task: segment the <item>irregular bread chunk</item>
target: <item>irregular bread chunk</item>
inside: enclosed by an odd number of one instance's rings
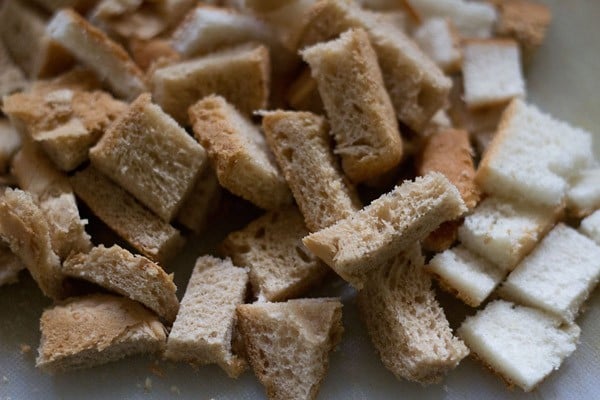
[[[7,95],[23,90],[28,86],[28,82],[22,70],[16,65],[5,46],[0,35],[0,107],[2,104],[2,98]]]
[[[578,171],[591,165],[594,159],[592,151],[592,137],[590,133],[557,120],[542,112],[534,106],[529,105],[515,98],[503,113],[498,131],[479,165],[476,181],[485,192],[499,196],[521,198],[526,201],[548,205],[557,205],[562,202],[568,187],[567,180]]]
[[[469,353],[463,342],[453,335],[443,310],[435,299],[435,294],[431,287],[431,280],[423,269],[423,258],[417,244],[387,261],[378,269],[373,272],[358,295],[358,303],[360,314],[366,325],[369,335],[385,366],[399,379],[406,379],[424,384],[439,382],[447,372],[455,368],[462,359]]]
[[[20,271],[26,268],[21,261],[18,256],[14,254],[8,246],[4,243],[0,243],[0,286],[1,286],[18,282],[18,275]]]
[[[212,95],[201,100],[188,109],[195,136],[206,149],[219,181],[224,188],[264,209],[277,209],[291,202],[291,194],[284,178],[277,166],[273,156],[270,152],[264,137],[257,127],[221,96]]]
[[[141,253],[154,261],[163,263],[174,256],[184,244],[184,240],[178,231],[145,208],[123,189],[104,176],[91,166],[71,177],[70,181],[76,194],[91,210],[94,214],[134,248]]]
[[[128,111],[111,126],[100,140],[90,151],[90,158],[94,166],[133,195],[142,203],[167,222],[174,218],[186,196],[190,193],[198,177],[205,165],[206,153],[202,147],[156,105],[151,103],[151,94],[142,94],[130,105]]]
[[[101,245],[93,248],[88,254],[74,254],[64,261],[62,268],[63,273],[67,276],[89,281],[109,290],[144,304],[167,322],[171,323],[175,320],[179,307],[179,302],[176,296],[177,288],[173,282],[173,275],[167,275],[162,268],[143,256],[135,255],[117,245],[107,248]]]
[[[101,80],[105,81],[114,93],[120,97],[130,100],[135,98],[146,90],[143,73],[130,57],[123,47],[112,40],[103,32],[92,25],[80,15],[71,9],[64,9],[56,13],[48,25],[47,31],[51,38],[55,40],[71,52],[73,56],[96,73]]]
[[[477,307],[487,298],[506,275],[506,271],[495,265],[483,258],[473,253],[463,246],[459,246],[448,250],[434,256],[426,267],[427,271],[433,273],[439,281],[444,289],[446,289],[471,307]]]
[[[413,35],[414,40],[427,55],[444,71],[448,73],[456,72],[460,69],[462,58],[462,52],[460,44],[460,38],[453,24],[450,19],[437,17],[428,19],[416,29]]]
[[[327,228],[309,235],[303,239],[303,243],[316,255],[336,271],[339,275],[358,289],[362,288],[366,277],[370,271],[378,268],[381,264],[425,237],[443,222],[460,217],[467,209],[457,189],[440,173],[431,173],[423,177],[419,177],[413,182],[407,181],[390,192],[383,195],[355,214]]]
[[[345,32],[336,40],[318,44],[304,49],[301,54],[304,59],[310,66],[312,75],[317,81],[319,92],[332,127],[332,134],[336,140],[335,152],[341,156],[343,169],[348,177],[355,182],[360,182],[377,177],[397,166],[402,158],[402,142],[391,102],[385,88],[375,52],[370,44],[368,34],[362,28]]]
[[[594,242],[575,230],[561,223],[556,226],[540,243],[517,267],[508,277],[500,289],[500,293],[503,297],[516,302],[541,309],[557,316],[568,322],[573,322],[578,313],[581,306],[597,284],[600,277],[600,247]]]
[[[5,174],[11,162],[13,155],[18,151],[21,146],[22,141],[19,133],[8,119],[0,119],[0,173]]]
[[[581,224],[579,230],[584,234],[594,241],[600,246],[600,210],[595,212],[581,221]]]
[[[320,385],[327,371],[329,362],[328,355],[340,341],[343,332],[342,321],[342,303],[336,299],[298,299],[280,303],[258,303],[241,305],[237,307],[239,326],[250,364],[259,380],[265,388],[268,399],[316,399]]]
[[[591,169],[586,169],[578,171],[573,179],[571,179],[570,186],[566,194],[567,208],[570,214],[580,218],[590,214],[595,210],[600,208],[600,167],[596,167]]]
[[[198,258],[190,279],[178,314],[168,339],[165,357],[171,360],[186,361],[196,365],[202,365],[216,363],[231,377],[236,378],[246,369],[246,363],[244,359],[234,354],[232,350],[232,340],[235,334],[236,320],[236,307],[244,302],[248,278],[246,269],[235,267],[229,259],[223,260],[208,256]]]
[[[189,125],[188,121],[187,109],[203,97],[215,94],[223,96],[244,114],[249,115],[256,110],[266,108],[269,96],[270,74],[269,51],[264,45],[246,44],[233,48],[224,50],[187,61],[156,69],[152,75],[153,97],[158,104],[181,124]]]
[[[458,330],[458,334],[477,357],[510,384],[519,386],[526,391],[531,391],[548,375],[559,367],[566,358],[575,350],[581,329],[576,325],[565,325],[558,319],[535,309],[515,305],[506,301],[498,300],[487,305],[485,309],[466,319]]]
[[[36,366],[47,372],[53,373],[76,369],[87,368],[117,360],[130,355],[161,352],[164,348],[166,340],[166,330],[155,315],[136,302],[128,299],[111,295],[97,294],[84,297],[69,299],[44,311],[40,320],[41,340],[36,361]]]
[[[359,209],[360,201],[355,189],[344,176],[332,151],[328,123],[324,118],[307,112],[277,111],[263,113],[262,127],[270,147],[274,153],[303,216],[309,231],[317,231],[351,215]]]
[[[196,233],[200,232],[205,228],[208,218],[218,207],[222,191],[215,172],[211,167],[207,166],[198,178],[192,190],[182,204],[175,220],[188,229]]]
[[[299,297],[324,277],[328,269],[317,257],[308,252],[302,243],[302,238],[308,233],[301,215],[294,206],[280,211],[271,211],[257,219],[241,230],[230,233],[224,241],[221,247],[224,254],[232,258],[233,263],[239,266],[249,268],[249,275],[255,297],[261,300],[274,301],[282,301],[290,298]]]

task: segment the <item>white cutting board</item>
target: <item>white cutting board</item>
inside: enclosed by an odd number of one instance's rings
[[[195,370],[188,366],[161,362],[156,366],[151,358],[136,357],[92,369],[53,377],[41,373],[34,368],[34,360],[39,339],[38,320],[44,307],[49,305],[29,277],[25,273],[20,284],[0,288],[0,399],[166,399],[262,399],[266,396],[252,373],[248,371],[236,381],[229,379],[219,368],[211,366]],[[352,291],[340,286],[327,294],[341,294],[344,302],[344,325],[346,330],[338,352],[332,353],[329,372],[322,386],[319,398],[360,399],[502,399],[506,398],[531,399],[600,399],[600,291],[596,291],[587,304],[587,310],[577,321],[582,329],[581,342],[575,353],[532,394],[524,394],[519,390],[509,391],[500,380],[471,359],[467,359],[439,385],[424,388],[416,384],[397,380],[382,366],[357,318]],[[534,60],[528,75],[529,100],[548,112],[600,135],[600,4],[593,0],[546,0],[552,6],[555,18],[546,43]],[[190,273],[195,255],[210,249],[219,237],[203,237],[192,240],[186,253],[172,265],[181,292]],[[462,320],[465,308],[442,293],[441,299],[454,326]],[[21,344],[32,346],[30,352],[21,352]],[[600,137],[596,136],[596,150],[600,149]],[[144,388],[148,377],[152,388]]]

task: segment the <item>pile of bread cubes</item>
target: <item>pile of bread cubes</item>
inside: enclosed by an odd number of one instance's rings
[[[355,289],[360,316],[382,361],[396,377],[425,384],[438,383],[470,353],[507,382],[530,392],[574,351],[581,331],[575,320],[600,276],[600,170],[592,154],[592,134],[551,117],[526,101],[525,69],[542,42],[552,16],[546,7],[528,0],[480,1],[456,0],[239,0],[199,3],[194,0],[4,0],[0,14],[1,175],[0,220],[0,284],[14,283],[25,268],[54,304],[43,312],[37,367],[52,373],[97,365],[134,354],[154,353],[166,359],[200,365],[215,363],[234,379],[250,366],[272,399],[314,399],[326,373],[329,354],[342,339],[342,303],[339,298],[308,298],[312,289],[328,281],[342,280]],[[169,266],[186,241],[211,236],[220,218],[236,218],[222,204],[250,202],[265,213],[242,229],[229,233],[214,254],[198,257],[180,303]],[[474,309],[454,333],[436,297],[437,289],[447,291]],[[91,236],[87,215],[110,232]]]

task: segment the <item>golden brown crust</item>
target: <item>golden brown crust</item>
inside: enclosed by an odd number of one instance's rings
[[[443,223],[434,231],[422,241],[422,246],[426,251],[435,252],[441,252],[448,249],[454,244],[458,237],[458,229],[462,224],[462,220],[455,220],[453,221],[448,221]]]
[[[496,34],[512,37],[518,41],[522,48],[526,59],[542,44],[545,38],[548,27],[552,19],[552,14],[550,10],[546,5],[526,0],[505,0],[496,5],[499,12],[499,20],[496,26]]]

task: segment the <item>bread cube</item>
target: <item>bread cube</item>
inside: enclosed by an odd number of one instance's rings
[[[198,178],[192,190],[181,205],[176,221],[188,229],[195,233],[199,233],[205,228],[209,217],[218,207],[222,191],[214,170],[208,165]]]
[[[580,170],[576,174],[570,181],[570,186],[566,194],[567,208],[570,214],[580,218],[590,214],[600,207],[600,166],[595,168]]]
[[[419,26],[415,31],[413,35],[414,40],[425,53],[445,72],[450,73],[460,70],[462,58],[462,50],[460,44],[460,38],[451,20],[437,17],[428,19]]]
[[[600,246],[600,211],[597,211],[592,214],[581,221],[579,230],[584,234],[594,241]]]

